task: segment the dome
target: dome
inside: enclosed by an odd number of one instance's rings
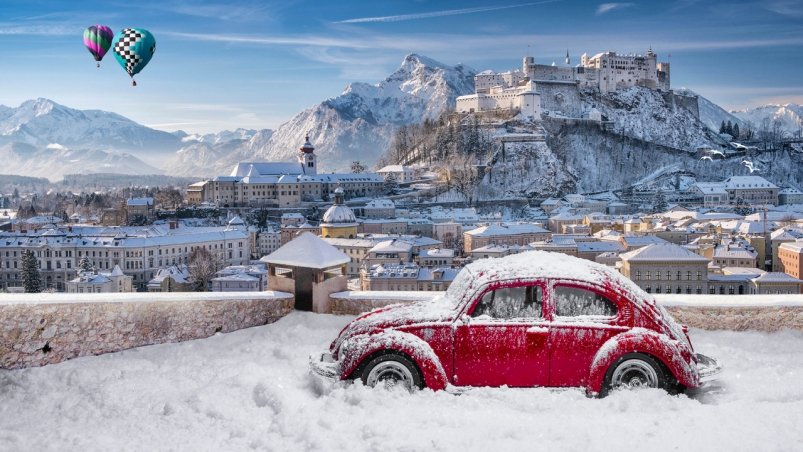
[[[322,218],[322,224],[356,224],[357,222],[356,218],[352,210],[348,206],[337,204],[335,204],[328,209],[324,214]]]

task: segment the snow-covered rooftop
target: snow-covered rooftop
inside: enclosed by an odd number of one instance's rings
[[[661,243],[657,244],[651,244],[646,246],[620,255],[623,261],[637,262],[646,261],[672,261],[695,262],[709,262],[709,259],[694,253],[681,246],[670,243]]]
[[[309,232],[303,232],[292,240],[281,247],[272,253],[259,260],[272,264],[283,265],[298,267],[322,269],[336,266],[350,262],[350,258],[342,252],[322,239]]]

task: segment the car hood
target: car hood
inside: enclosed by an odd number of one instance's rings
[[[372,334],[387,329],[397,328],[403,326],[415,324],[451,321],[455,315],[455,310],[451,301],[443,295],[438,295],[429,300],[419,301],[407,304],[396,304],[374,310],[358,317],[343,329],[338,337],[332,345],[331,352],[336,352],[344,340],[354,336],[364,334]]]

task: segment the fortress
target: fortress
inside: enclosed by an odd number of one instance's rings
[[[568,84],[583,88],[593,88],[604,94],[636,86],[665,91],[670,90],[670,67],[668,62],[658,62],[656,54],[650,48],[645,55],[619,55],[615,52],[603,52],[590,57],[586,54],[582,54],[580,64],[572,66],[568,51],[565,60],[565,65],[553,65],[536,64],[533,56],[524,57],[521,69],[499,73],[485,71],[475,75],[475,94],[457,97],[457,112],[487,111],[497,109],[518,109],[523,116],[538,119],[542,111],[540,96],[539,85],[552,84]]]

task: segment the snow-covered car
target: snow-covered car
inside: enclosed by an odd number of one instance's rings
[[[331,345],[328,352],[310,356],[312,373],[333,380],[360,379],[366,385],[401,385],[411,389],[427,387],[436,390],[460,386],[559,387],[585,387],[590,394],[604,394],[612,388],[654,387],[674,391],[699,387],[716,376],[721,369],[715,360],[695,353],[685,327],[680,325],[648,294],[610,267],[558,253],[532,251],[502,258],[481,260],[465,267],[445,293],[430,300],[378,309],[358,317],[345,327]]]

